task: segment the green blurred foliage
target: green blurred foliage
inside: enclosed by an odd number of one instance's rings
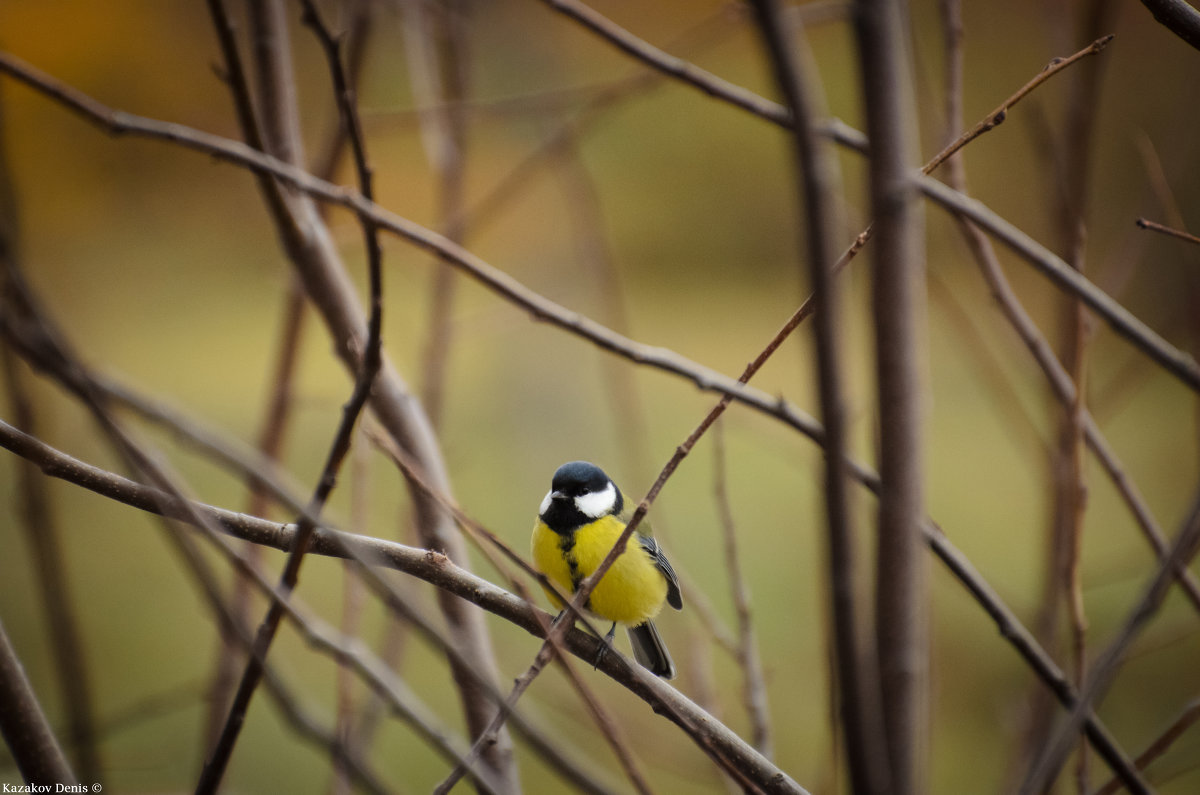
[[[262,420],[290,269],[250,175],[162,143],[110,138],[29,90],[4,80],[2,119],[26,273],[67,334],[94,366],[251,443]],[[671,81],[657,80],[604,109],[574,142],[602,213],[585,221],[565,162],[551,158],[466,235],[469,249],[546,296],[605,323],[612,319],[604,275],[583,263],[581,241],[598,239],[609,252],[631,336],[737,375],[807,293],[789,149],[780,130]],[[1134,228],[1136,216],[1170,220],[1166,198],[1198,229],[1198,57],[1134,3],[1117,10],[1112,46],[1036,91],[966,153],[973,194],[1037,238],[1054,247],[1063,119],[1074,71],[1103,70],[1088,206],[1088,274],[1178,347],[1196,349],[1197,250]],[[552,469],[572,457],[596,460],[637,497],[715,399],[668,375],[632,368],[528,316],[459,276],[441,441],[459,504],[521,552]],[[928,209],[929,324],[928,503],[931,514],[1023,618],[1032,623],[1041,602],[1057,409],[1029,356],[996,310],[952,224]],[[102,746],[111,791],[164,791],[190,788],[201,757],[205,688],[216,654],[215,623],[156,520],[60,482],[49,483],[102,723],[135,710],[138,719],[107,728]],[[776,423],[735,407],[727,414],[728,483],[765,662],[779,764],[814,791],[832,791],[819,450]],[[203,3],[6,1],[0,8],[0,46],[115,108],[237,137],[229,96],[215,70],[219,57]],[[595,93],[644,69],[538,3],[475,3],[469,22],[468,202],[480,200]],[[1009,770],[1033,678],[962,589],[934,565],[933,791],[1000,791]],[[1089,405],[1161,524],[1173,533],[1197,482],[1195,397],[1098,324],[1089,361]],[[420,141],[400,9],[381,3],[360,94],[380,203],[417,222],[437,226],[436,178]],[[1082,3],[966,3],[965,124],[981,117],[1054,58],[1083,47],[1067,19]],[[1126,749],[1136,754],[1200,691],[1196,611],[1173,596],[1099,711]],[[733,82],[773,95],[752,25],[718,3],[604,3],[594,5],[626,27]],[[1108,640],[1151,570],[1152,557],[1102,470],[1090,462],[1083,577],[1093,651]],[[713,452],[703,441],[664,491],[653,519],[679,569],[706,592],[718,617],[734,622],[713,488]],[[17,518],[14,457],[0,457],[0,613],[53,720],[64,719],[26,539]],[[315,479],[350,385],[316,316],[308,317],[285,465],[302,484]],[[324,792],[329,762],[294,736],[260,693],[230,771],[229,792]],[[720,781],[697,749],[622,690],[588,676],[663,792],[721,791]],[[399,241],[386,241],[385,349],[401,373],[419,387],[435,262]],[[708,645],[695,609],[660,622],[681,664],[680,689],[695,697],[699,670],[713,669],[723,718],[747,732],[736,665]],[[869,462],[874,445],[868,255],[851,266],[855,449]],[[547,673],[523,703],[616,783],[620,773],[558,672]],[[844,20],[807,31],[831,112],[861,127],[852,33]],[[923,153],[943,141],[941,32],[936,2],[913,3]],[[49,385],[34,382],[42,438],[68,452],[108,468],[120,468],[81,409]],[[389,723],[376,742],[379,771],[402,792],[427,792],[448,770],[403,724]],[[292,27],[307,146],[314,153],[335,122],[324,64],[307,31]],[[334,666],[287,630],[270,657],[323,719],[332,716]],[[161,432],[146,431],[201,500],[240,509],[247,498],[239,481]],[[810,332],[803,328],[754,382],[816,413]],[[377,455],[369,465],[370,534],[410,540],[406,493],[397,473]],[[436,655],[414,638],[407,646],[403,673],[452,727],[462,729],[451,683]],[[1004,268],[1033,316],[1055,341],[1063,305],[1052,285],[1002,250]],[[316,559],[307,562],[300,596],[328,621],[340,620],[342,564]],[[1200,739],[1194,729],[1154,770],[1165,792],[1195,792]],[[861,157],[842,152],[845,242],[867,222]],[[521,672],[537,647],[531,637],[491,620],[505,680]],[[336,211],[330,221],[348,266],[362,282],[363,258],[355,219]],[[556,790],[556,776],[522,749],[522,774],[530,792]],[[628,389],[642,417],[617,415],[614,389]],[[373,642],[389,619],[370,608],[362,634]],[[343,487],[329,509],[344,525],[350,506]],[[865,534],[875,503],[862,495],[855,509]],[[1170,197],[1155,189],[1159,162]]]

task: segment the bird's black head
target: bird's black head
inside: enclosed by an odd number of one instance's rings
[[[582,461],[573,461],[560,466],[553,476],[551,488],[540,506],[539,516],[555,532],[567,532],[603,516],[620,513],[623,508],[623,498],[619,490],[603,470],[591,463]]]

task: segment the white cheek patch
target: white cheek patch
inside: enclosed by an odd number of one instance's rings
[[[544,515],[551,505],[552,499],[552,492],[548,491],[540,505],[538,515],[540,516]]]
[[[616,503],[617,492],[613,484],[609,482],[604,490],[579,496],[575,501],[579,511],[590,518],[594,519],[610,514]]]

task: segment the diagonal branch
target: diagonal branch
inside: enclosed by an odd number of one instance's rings
[[[0,731],[22,775],[27,782],[48,785],[52,782],[59,784],[77,784],[78,780],[68,764],[4,628],[0,622]]]
[[[132,135],[170,142],[278,179],[318,199],[344,207],[373,221],[380,229],[406,239],[418,247],[438,254],[447,264],[460,269],[493,292],[531,314],[534,319],[548,322],[635,362],[684,377],[701,389],[732,395],[734,400],[763,412],[780,416],[808,436],[816,426],[790,405],[747,388],[722,375],[659,347],[639,344],[539,295],[507,274],[440,235],[365,200],[356,192],[330,183],[242,144],[179,124],[150,119],[112,109],[7,53],[0,52],[0,70],[54,99],[113,134]],[[1148,355],[1194,390],[1200,391],[1200,365],[1160,337],[1084,277],[1067,275],[1058,281],[1061,288],[1079,293],[1091,308]],[[1060,270],[1052,254],[980,203],[956,193],[934,179],[918,179],[918,188],[933,200],[954,205],[958,211],[989,219],[983,226],[1009,242],[1018,253],[1049,273]],[[345,284],[322,281],[332,297],[320,307],[331,324],[348,327],[345,357],[354,362],[352,351],[361,349],[351,325],[353,298],[344,294]],[[385,363],[379,387],[389,398],[372,402],[390,433],[398,433],[390,424],[401,422],[389,400],[404,401],[391,390],[401,388],[396,373]],[[404,437],[415,443],[422,435]]]
[[[1155,19],[1193,47],[1200,50],[1200,14],[1197,10],[1184,0],[1141,0],[1143,5],[1151,12]]]
[[[923,194],[948,211],[971,220],[1018,254],[1064,291],[1078,296],[1119,334],[1191,389],[1200,391],[1200,368],[1193,357],[1173,346],[1125,308],[1044,246],[976,200],[964,195],[929,177],[921,177],[918,182]]]
[[[1173,571],[1176,567],[1188,565],[1200,547],[1200,495],[1196,496],[1166,559],[1161,561],[1143,589],[1142,593],[1113,639],[1097,658],[1066,721],[1059,725],[1039,758],[1031,768],[1021,788],[1022,793],[1038,793],[1046,791],[1067,759],[1087,715],[1099,702],[1117,674],[1129,648],[1156,613],[1166,596],[1174,577]]]
[[[1143,218],[1138,218],[1136,224],[1139,228],[1160,233],[1190,242],[1200,244],[1200,237],[1193,235],[1186,231],[1173,228],[1169,226]]]

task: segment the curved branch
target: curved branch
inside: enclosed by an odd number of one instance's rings
[[[822,432],[817,423],[798,409],[665,349],[638,343],[548,299],[443,236],[372,203],[356,191],[335,185],[238,142],[179,124],[155,120],[113,109],[35,68],[9,53],[0,52],[0,70],[79,114],[113,135],[132,135],[169,142],[274,177],[321,200],[352,210],[387,231],[431,252],[537,319],[553,324],[635,362],[684,377],[701,389],[729,395],[739,402],[781,419],[815,440]],[[1194,390],[1200,391],[1200,368],[1194,359],[1168,343],[1084,277],[1067,273],[1059,278],[1061,260],[981,204],[927,177],[918,179],[918,186],[928,197],[973,217],[985,228],[1004,239],[1013,249],[1053,276],[1062,288],[1077,293],[1118,331]],[[385,364],[380,387],[394,375]]]

